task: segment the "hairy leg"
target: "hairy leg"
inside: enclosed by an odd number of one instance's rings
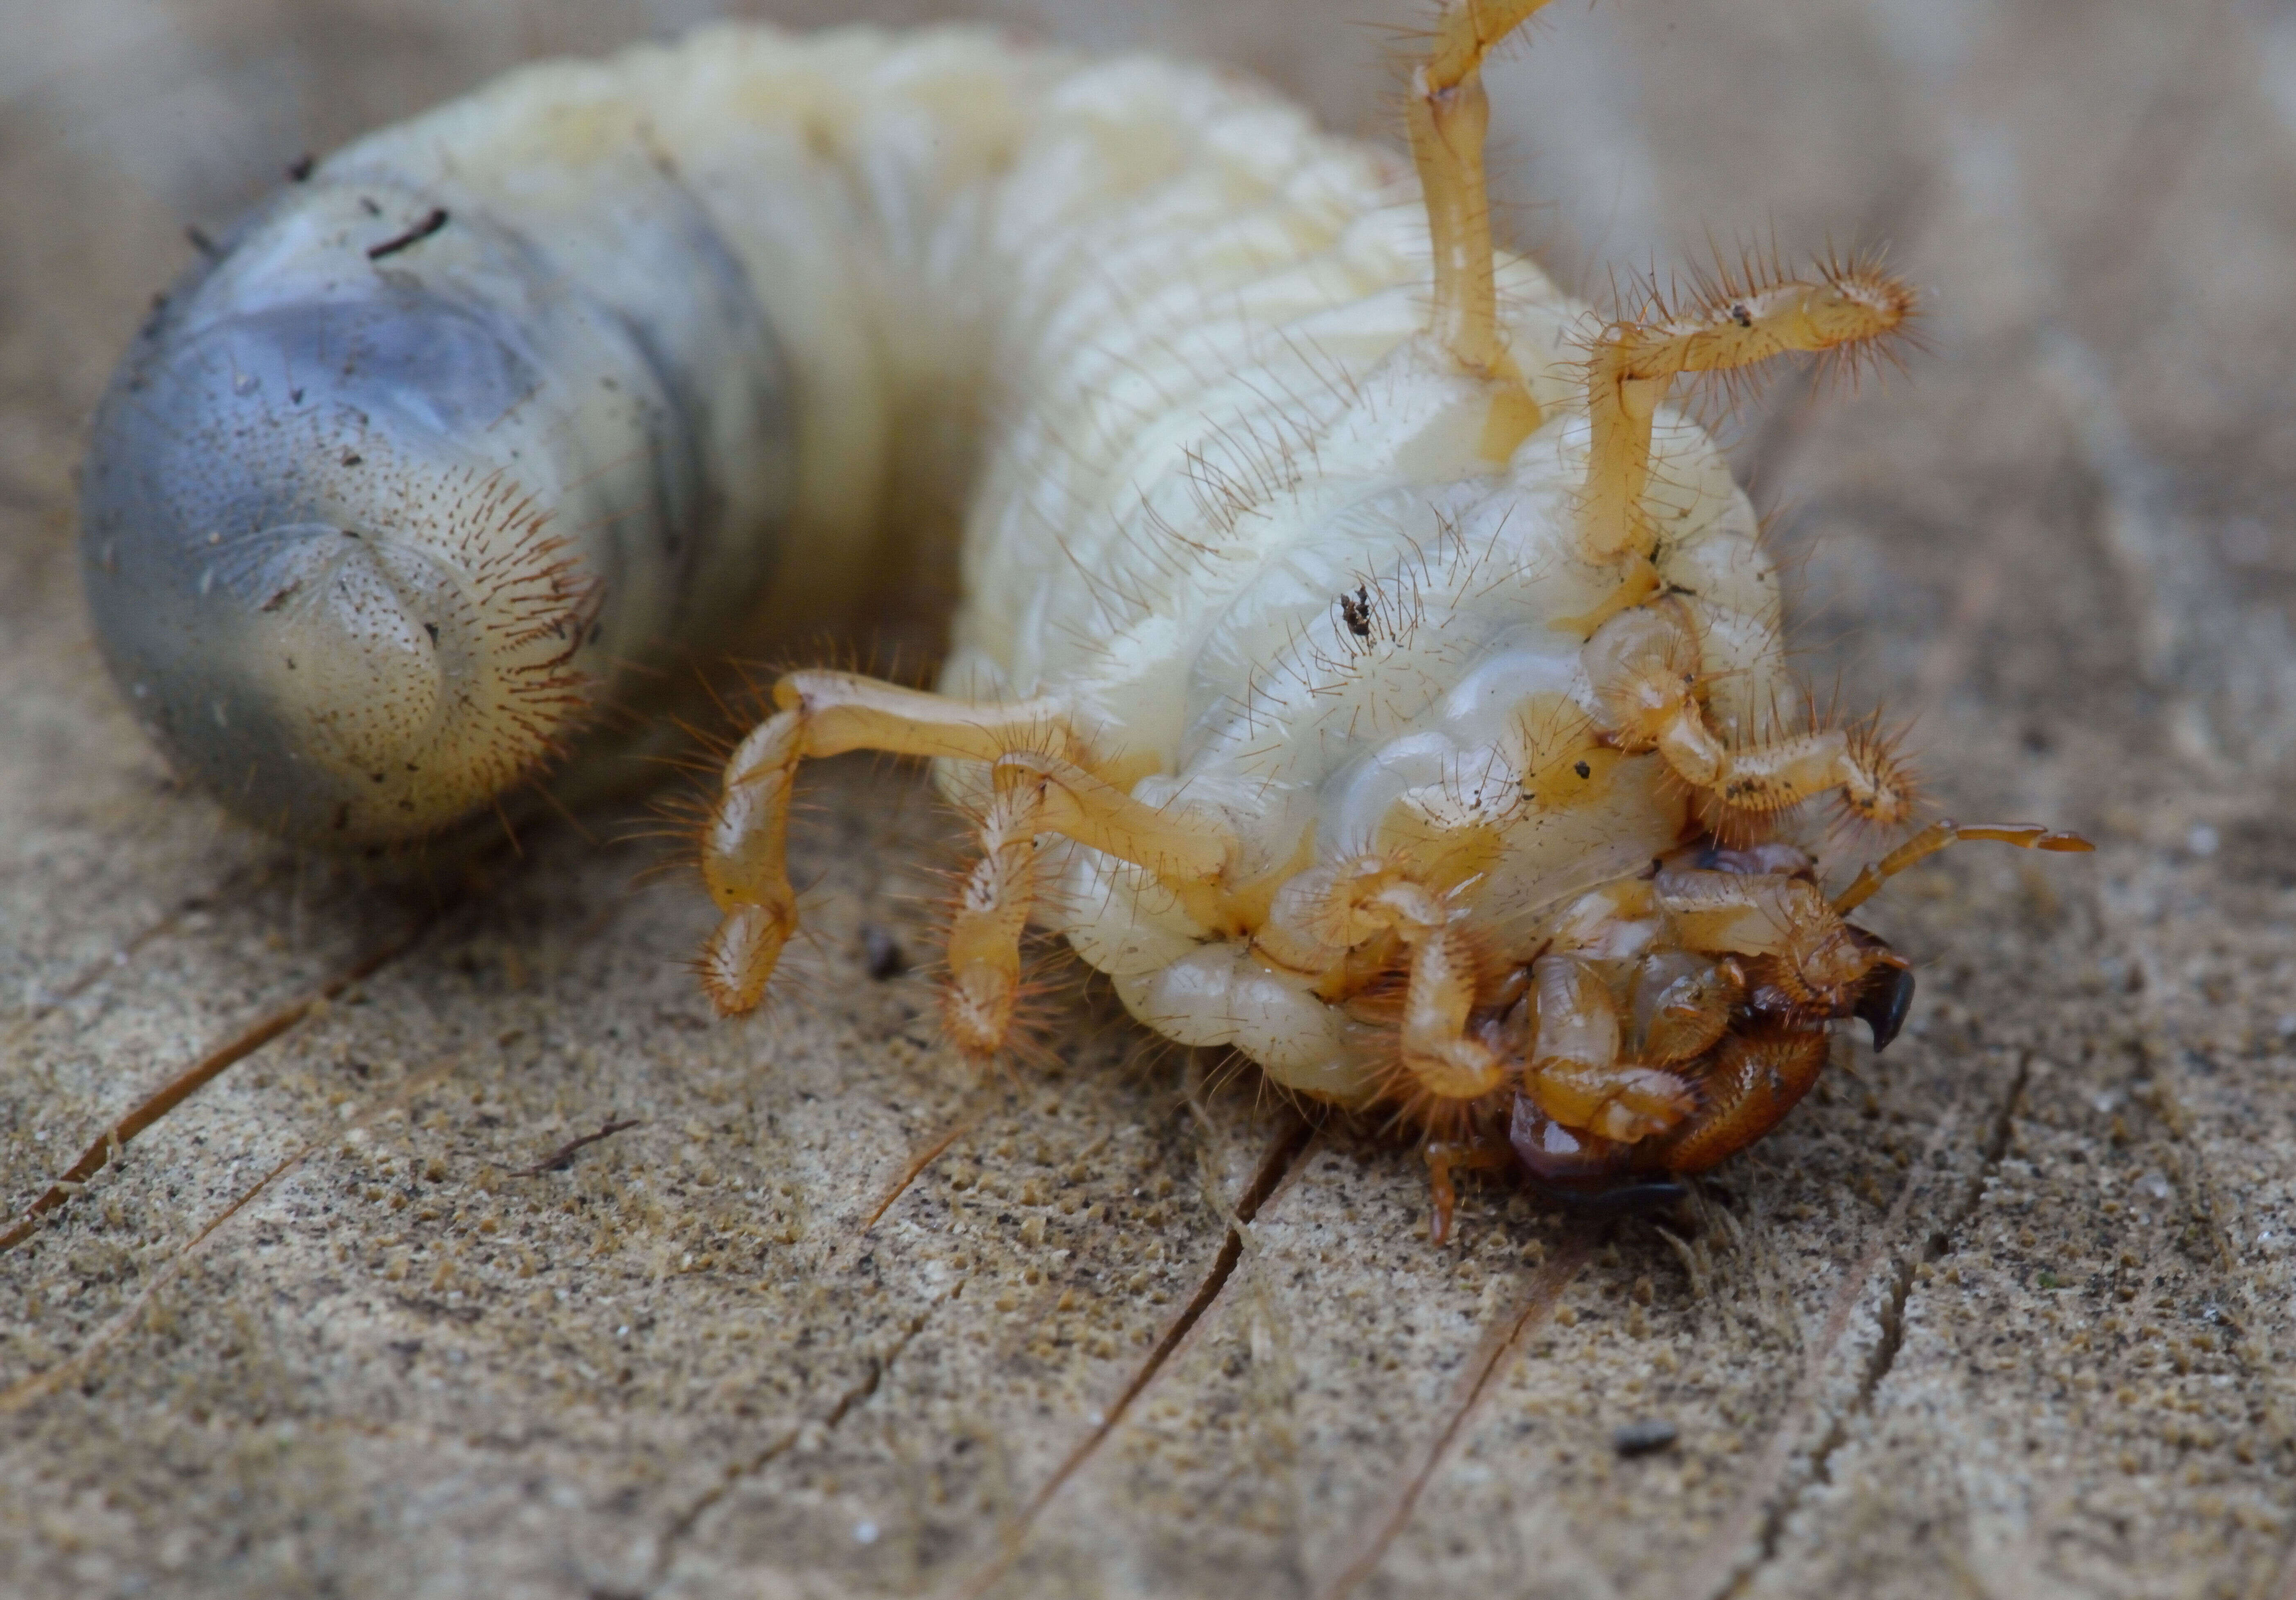
[[[1707,726],[1697,696],[1702,652],[1696,631],[1680,605],[1663,601],[1622,611],[1600,628],[1580,652],[1602,726],[1623,750],[1659,751],[1677,777],[1726,811],[1754,818],[1789,808],[1827,791],[1839,791],[1844,807],[1861,820],[1886,826],[1905,822],[1913,809],[1914,786],[1910,773],[1881,740],[1864,729],[1833,728],[1790,735],[1732,749]]]
[[[1873,349],[1902,328],[1915,310],[1911,286],[1866,263],[1826,264],[1799,278],[1754,265],[1718,274],[1677,305],[1653,295],[1641,316],[1612,322],[1597,336],[1587,365],[1587,397],[1592,442],[1580,508],[1581,550],[1588,561],[1605,563],[1650,557],[1656,539],[1642,501],[1648,482],[1653,420],[1675,378],[1685,373],[1735,373],[1790,352],[1854,354]]]
[[[1428,213],[1435,274],[1430,332],[1467,371],[1503,385],[1487,428],[1483,454],[1501,461],[1540,423],[1540,413],[1499,332],[1496,308],[1495,261],[1484,151],[1489,109],[1480,78],[1480,66],[1491,50],[1548,0],[1451,0],[1438,21],[1428,54],[1413,73],[1407,113],[1408,133]]]
[[[798,920],[795,896],[786,871],[787,826],[794,776],[801,760],[865,748],[908,755],[993,759],[1018,743],[1061,749],[1078,744],[1062,707],[1049,700],[996,704],[953,701],[847,673],[806,670],[783,676],[772,691],[777,711],[743,739],[726,765],[720,795],[703,828],[701,863],[705,883],[724,916],[699,958],[702,985],[721,1015],[741,1014],[757,1007]]]
[[[1056,833],[1151,871],[1207,923],[1218,920],[1219,887],[1235,843],[1228,830],[1197,815],[1152,808],[1071,762],[1035,751],[1021,750],[1001,755],[991,767],[992,799],[980,826],[980,857],[963,884],[947,939],[944,1019],[951,1038],[968,1054],[983,1058],[1001,1048],[1011,1029],[1021,979],[1021,940],[1035,904],[1034,868],[1038,836]]]
[[[919,757],[979,760],[991,768],[991,801],[980,822],[981,857],[963,883],[949,935],[945,1013],[952,1037],[970,1054],[993,1054],[1008,1033],[1020,979],[1020,941],[1034,904],[1033,873],[1037,837],[1059,833],[1150,870],[1207,916],[1214,915],[1234,841],[1224,825],[1195,813],[1160,810],[1133,800],[1118,781],[1128,775],[1120,767],[1097,761],[1058,702],[1041,700],[1004,704],[959,701],[839,672],[796,672],[775,684],[776,713],[750,734],[727,761],[721,795],[704,831],[701,861],[705,880],[724,916],[700,958],[703,986],[722,1014],[746,1013],[760,1002],[799,915],[786,866],[788,818],[795,775],[803,759],[862,749]]]

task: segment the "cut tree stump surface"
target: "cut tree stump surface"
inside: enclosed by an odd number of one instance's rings
[[[1431,1248],[1418,1161],[1368,1128],[1304,1122],[1212,1061],[1152,1048],[1100,992],[1060,1002],[1045,1058],[979,1087],[935,1037],[930,975],[867,976],[873,928],[924,964],[953,827],[914,776],[845,759],[809,770],[797,857],[815,938],[768,1016],[717,1023],[683,968],[710,914],[675,851],[607,814],[535,830],[466,885],[391,891],[240,832],[170,780],[104,678],[77,596],[70,478],[93,399],[152,293],[286,164],[541,53],[607,48],[699,8],[380,0],[12,0],[0,31],[0,1167],[15,1211],[149,1093],[220,1047],[254,1044],[0,1253],[0,1588],[12,1595],[841,1596],[2286,1595],[2296,1370],[2296,828],[2285,800],[2296,730],[2296,24],[2284,8],[2118,0],[1635,0],[1565,8],[1491,78],[1510,228],[1581,288],[1772,229],[1787,254],[1884,238],[1933,306],[1908,374],[1814,397],[1788,382],[1737,420],[1736,458],[1773,507],[1813,682],[1911,719],[1939,811],[2083,829],[2093,857],[1963,850],[1898,883],[1873,919],[1921,968],[1912,1026],[1883,1059],[1864,1050],[1683,1218],[1598,1226],[1554,1218],[1498,1186],[1471,1191],[1454,1243]],[[1263,71],[1343,128],[1389,136],[1387,37],[1308,3],[1046,4],[999,16],[1095,48],[1151,44]],[[1674,1441],[1638,1455],[1613,1444],[1632,1424]]]

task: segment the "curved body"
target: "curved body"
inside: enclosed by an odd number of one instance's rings
[[[1707,1166],[1776,1120],[1823,1063],[1824,1021],[1902,1002],[1895,961],[1829,908],[1792,806],[1832,788],[1866,822],[1899,822],[1905,788],[1881,747],[1784,712],[1777,587],[1748,504],[1710,441],[1664,404],[1670,376],[1885,335],[1910,297],[1862,267],[1719,283],[1705,303],[1604,325],[1522,259],[1490,251],[1480,207],[1480,57],[1538,0],[1453,9],[1414,90],[1417,165],[1329,135],[1248,80],[1149,59],[1090,62],[967,29],[792,37],[727,27],[597,64],[545,64],[340,152],[255,219],[155,318],[105,405],[86,481],[88,588],[112,667],[166,744],[246,816],[303,837],[388,843],[446,827],[540,770],[664,663],[721,652],[765,617],[829,617],[947,518],[961,524],[962,598],[938,699],[819,673],[784,680],[776,715],[734,753],[702,860],[726,920],[702,965],[722,1008],[754,1005],[797,914],[779,857],[799,759],[863,744],[940,759],[943,788],[983,815],[983,856],[951,933],[951,1027],[968,1049],[995,1049],[1008,1025],[1021,923],[1055,928],[1150,1025],[1188,1045],[1234,1045],[1284,1085],[1324,1100],[1412,1106],[1434,1141],[1500,1148],[1561,1186]]]

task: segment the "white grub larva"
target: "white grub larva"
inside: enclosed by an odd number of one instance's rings
[[[1090,62],[967,29],[795,37],[727,28],[603,63],[545,65],[343,151],[253,224],[154,324],[107,401],[86,480],[87,582],[112,666],[170,749],[248,816],[302,837],[387,843],[447,827],[532,775],[652,662],[723,649],[765,603],[825,609],[884,558],[895,483],[964,484],[963,596],[938,694],[828,670],[791,673],[730,760],[702,833],[702,874],[724,916],[700,964],[722,1012],[759,1005],[799,910],[783,864],[791,793],[804,758],[866,748],[930,759],[980,835],[948,927],[944,1020],[960,1047],[988,1058],[1008,1042],[1029,923],[1060,932],[1149,1026],[1185,1045],[1234,1047],[1289,1090],[1349,1107],[1390,1106],[1423,1132],[1442,1234],[1456,1165],[1512,1165],[1574,1204],[1652,1202],[1767,1131],[1822,1070],[1830,1025],[1859,1015],[1886,1045],[1912,996],[1905,964],[1845,917],[1891,874],[1959,838],[2085,849],[2037,827],[1922,829],[1831,898],[1821,886],[1840,840],[1911,828],[1912,777],[1873,727],[1812,721],[1784,667],[1776,578],[1721,455],[1669,398],[1677,378],[1882,349],[1913,310],[1909,290],[1866,261],[1722,269],[1605,324],[1491,242],[1483,176],[1481,59],[1544,0],[1464,0],[1444,10],[1406,94],[1413,162],[1318,133],[1301,113],[1235,78],[1145,59]]]

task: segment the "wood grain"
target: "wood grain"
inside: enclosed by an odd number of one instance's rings
[[[2296,831],[2285,805],[2295,734],[2296,22],[2271,4],[2092,0],[1634,0],[1567,9],[1491,78],[1509,226],[1582,289],[1750,237],[1792,251],[1884,240],[1934,306],[1911,372],[1844,396],[1783,384],[1733,426],[1791,569],[1812,681],[1910,718],[1940,810],[2084,829],[2095,857],[1948,857],[1883,898],[1876,925],[1922,964],[1914,1023],[1883,1060],[1863,1053],[1685,1218],[1588,1230],[1496,1187],[1470,1193],[1456,1243],[1431,1250],[1414,1161],[1360,1128],[1299,1128],[1211,1063],[1152,1048],[1099,993],[1063,1000],[1046,1058],[980,1087],[933,1040],[927,976],[867,977],[869,928],[923,955],[952,827],[914,779],[850,759],[822,764],[797,849],[815,938],[784,1004],[747,1026],[713,1022],[681,965],[709,912],[672,852],[616,815],[538,829],[450,890],[384,886],[245,836],[170,781],[103,681],[76,596],[70,480],[88,408],[152,292],[291,161],[541,53],[606,47],[702,14],[699,4],[16,0],[0,31],[0,1204],[15,1218],[139,1104],[232,1041],[266,1036],[95,1166],[0,1259],[0,1589],[18,1595],[1680,1596],[2288,1595],[2296,1492]],[[1386,135],[1392,9],[1049,0],[992,13],[1054,37],[1201,53],[1274,77],[1341,128]],[[1643,1420],[1675,1425],[1672,1448],[1629,1458],[1611,1435]]]

